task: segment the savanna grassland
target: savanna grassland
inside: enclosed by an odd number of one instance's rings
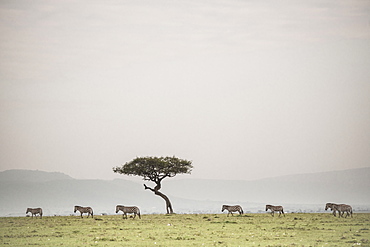
[[[141,219],[136,218],[122,219],[121,215],[96,216],[92,219],[85,216],[82,220],[79,216],[59,216],[38,218],[24,217],[8,217],[0,218],[0,245],[5,246],[370,246],[370,214],[354,214],[353,218],[337,218],[328,213],[322,214],[288,214],[284,217],[272,217],[268,214],[248,214],[240,216],[232,216],[228,217],[224,214],[199,214],[143,215]]]

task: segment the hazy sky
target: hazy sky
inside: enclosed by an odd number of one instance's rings
[[[370,166],[370,0],[257,1],[253,0],[95,1],[27,1],[1,0],[0,8],[0,171],[10,169],[34,169],[63,172],[76,178],[92,178],[107,179],[124,176],[112,173],[112,167],[122,164],[138,156],[175,156],[193,161],[194,169],[191,178],[253,179],[289,174],[338,170]]]

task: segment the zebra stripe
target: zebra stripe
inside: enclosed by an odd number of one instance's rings
[[[122,211],[123,213],[123,218],[125,218],[125,216],[127,220],[127,213],[128,214],[134,214],[134,218],[135,218],[137,214],[141,220],[141,218],[140,211],[138,207],[136,206],[129,206],[117,205],[116,208],[116,213],[119,213],[117,212]]]
[[[228,210],[228,215],[226,216],[229,216],[230,212],[233,217],[233,212],[239,212],[240,215],[243,214],[243,210],[241,206],[239,205],[229,206],[231,205],[223,205],[222,208],[222,213],[225,209]]]
[[[334,204],[334,209],[338,211],[339,213],[339,217],[343,217],[344,213],[346,213],[346,219],[349,216],[353,217],[352,214],[353,213],[352,208],[350,205],[342,204],[336,205],[338,204]]]
[[[336,216],[336,213],[337,209],[336,211],[335,206],[339,205],[338,204],[332,203],[326,203],[325,210],[330,209],[332,212],[333,210],[333,215]]]
[[[27,214],[30,212],[33,218],[33,216],[34,214],[36,218],[38,213],[41,219],[42,218],[43,212],[41,208],[27,208],[26,213]]]
[[[75,214],[77,210],[78,211],[81,213],[81,218],[83,218],[82,215],[83,213],[87,213],[88,214],[87,218],[88,217],[91,215],[93,219],[93,211],[91,207],[87,207],[75,206],[74,208],[74,212]]]
[[[279,216],[280,218],[281,214],[283,214],[285,218],[284,210],[283,212],[283,208],[284,207],[280,206],[266,205],[266,211],[270,209],[271,211],[271,215],[274,216],[274,212],[279,212]]]

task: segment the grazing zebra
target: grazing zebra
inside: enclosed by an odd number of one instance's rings
[[[241,206],[239,205],[231,206],[227,205],[223,205],[222,208],[222,213],[225,209],[228,210],[228,215],[227,215],[228,217],[231,212],[232,215],[233,217],[233,212],[239,212],[240,215],[243,214],[243,210]]]
[[[41,208],[27,208],[26,214],[28,214],[30,212],[33,218],[33,216],[34,214],[36,218],[38,213],[40,216],[40,218],[42,218],[43,212]]]
[[[336,212],[337,210],[335,208],[336,204],[337,205],[339,204],[331,203],[326,203],[325,210],[330,209],[331,209],[332,212],[333,210],[333,215],[336,216]]]
[[[342,204],[336,205],[338,204],[334,204],[334,209],[338,211],[339,213],[339,217],[343,217],[343,216],[346,211],[346,219],[349,216],[353,217],[352,214],[352,207],[350,205]]]
[[[277,211],[279,212],[279,218],[281,215],[281,213],[285,216],[283,209],[283,208],[284,207],[280,206],[266,205],[266,212],[269,208],[271,211],[271,215],[274,216],[274,212]]]
[[[74,208],[74,212],[75,214],[77,210],[78,211],[81,213],[81,218],[83,218],[82,215],[83,213],[87,213],[89,218],[89,215],[91,215],[93,219],[93,211],[91,207],[87,207],[75,206]]]
[[[127,220],[127,213],[128,214],[134,214],[134,218],[135,218],[137,214],[141,220],[141,218],[140,211],[138,207],[134,206],[129,206],[117,205],[116,208],[116,213],[119,213],[117,212],[122,211],[123,213],[123,218],[125,218],[125,216]]]

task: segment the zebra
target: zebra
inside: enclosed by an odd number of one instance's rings
[[[87,213],[89,215],[87,216],[88,218],[90,214],[91,215],[93,219],[93,209],[91,207],[87,207],[75,206],[74,208],[74,212],[75,214],[77,210],[78,211],[81,213],[81,218],[83,218],[82,215],[83,213]]]
[[[280,206],[266,205],[266,212],[269,208],[271,211],[271,215],[274,216],[274,212],[277,211],[279,212],[279,218],[281,215],[281,213],[285,216],[283,209],[283,208],[284,207]]]
[[[336,205],[338,204],[334,204],[334,209],[338,211],[339,213],[339,217],[343,217],[343,216],[346,211],[346,219],[349,216],[353,217],[352,214],[353,213],[352,208],[350,205],[342,204]]]
[[[140,211],[138,207],[134,206],[129,206],[117,205],[116,208],[116,213],[119,213],[117,212],[122,211],[123,213],[123,218],[125,218],[125,216],[127,220],[127,214],[132,214],[132,213],[134,214],[134,218],[135,218],[137,214],[141,220],[141,218]]]
[[[336,216],[336,213],[337,209],[336,211],[335,206],[339,205],[338,204],[332,203],[326,203],[325,210],[330,209],[331,209],[332,212],[333,210],[333,215]]]
[[[222,208],[222,213],[225,209],[228,210],[228,215],[227,215],[228,217],[231,212],[232,215],[233,217],[233,212],[239,212],[240,215],[243,214],[243,210],[241,206],[239,205],[229,206],[231,205],[223,205]]]
[[[36,218],[38,213],[41,219],[42,218],[43,212],[41,208],[27,208],[26,213],[27,214],[30,212],[33,218],[33,216],[34,214]]]

